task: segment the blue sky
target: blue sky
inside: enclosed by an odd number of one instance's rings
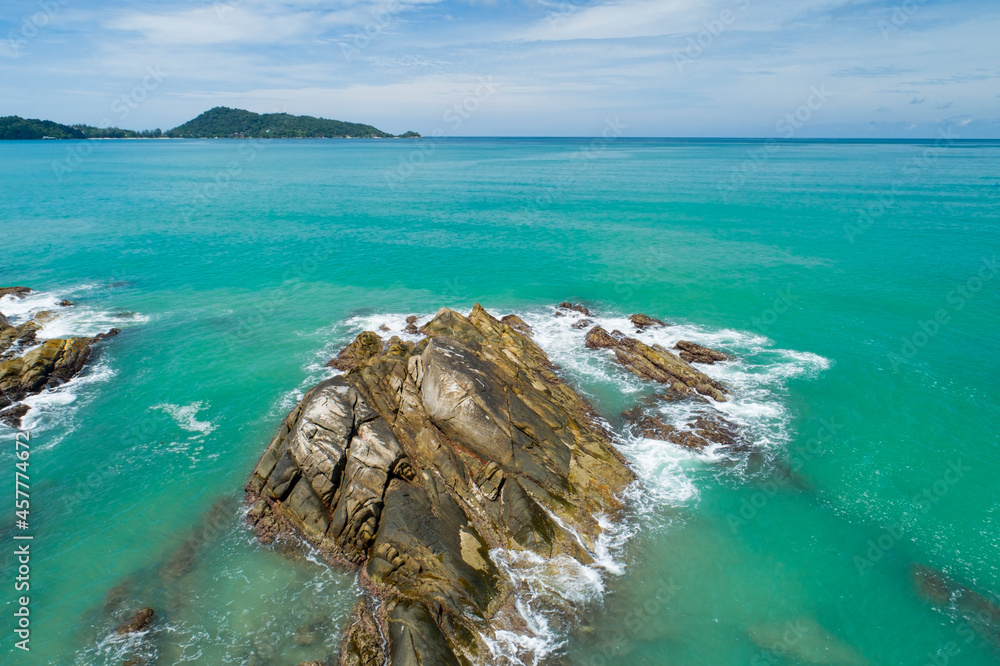
[[[396,134],[409,129],[452,136],[595,136],[614,123],[626,136],[933,137],[943,128],[962,138],[1000,138],[1000,3],[995,0],[799,0],[793,3],[756,0],[210,0],[160,2],[87,0],[4,0],[0,13],[0,114],[135,128],[173,127],[216,105],[227,105],[262,112],[282,111],[369,123]]]

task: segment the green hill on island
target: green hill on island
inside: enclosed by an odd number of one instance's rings
[[[306,116],[297,116],[284,113],[262,114],[225,107],[216,107],[165,133],[159,129],[138,131],[116,128],[101,128],[85,125],[64,125],[47,120],[27,119],[16,116],[0,117],[0,140],[71,139],[104,138],[378,138],[420,138],[421,134],[410,131],[396,137],[370,125]]]
[[[370,125],[318,118],[310,116],[295,116],[284,113],[258,114],[253,112],[225,107],[215,107],[182,125],[167,132],[165,136],[183,138],[394,138],[394,135],[382,131]],[[416,134],[408,132],[405,136]]]
[[[16,116],[0,117],[0,140],[29,140],[50,138],[55,139],[82,139],[87,138],[85,134],[79,130],[72,127],[45,120],[33,119],[26,119]]]

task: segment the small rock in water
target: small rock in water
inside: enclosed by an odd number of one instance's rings
[[[379,330],[383,332],[390,332],[391,328],[386,324],[382,324],[379,326]]]
[[[592,320],[584,318],[572,324],[572,328],[577,329],[584,329],[593,324]]]
[[[630,315],[629,319],[636,328],[639,333],[650,327],[663,327],[667,325],[664,322],[658,319],[653,318],[641,313]]]
[[[64,307],[70,307],[74,305],[74,303],[68,299],[64,299],[59,302],[59,306]]]
[[[729,360],[729,356],[721,352],[690,342],[681,340],[677,342],[674,348],[680,351],[679,356],[688,363],[695,363],[712,364]]]
[[[588,308],[580,304],[576,304],[569,302],[561,302],[558,306],[559,309],[575,311],[582,314],[590,317],[591,313]]]

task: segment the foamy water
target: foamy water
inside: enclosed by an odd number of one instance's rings
[[[148,322],[148,317],[134,313],[126,313],[94,307],[85,302],[68,306],[60,305],[66,299],[72,301],[94,289],[93,285],[84,285],[64,292],[34,291],[21,298],[10,295],[0,298],[0,310],[12,325],[19,325],[34,319],[43,327],[36,332],[36,341],[77,337],[91,337],[107,332],[112,328],[122,329]],[[117,370],[105,355],[99,352],[92,355],[87,367],[78,375],[65,383],[25,398],[22,402],[30,407],[30,411],[22,418],[21,428],[26,431],[45,432],[59,425],[70,425],[69,430],[42,445],[41,450],[54,448],[71,432],[73,419],[83,400],[93,397],[99,386],[107,384],[117,376]],[[35,347],[18,350],[22,354]]]

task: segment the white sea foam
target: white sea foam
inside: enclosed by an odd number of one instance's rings
[[[151,406],[152,409],[161,410],[170,415],[181,429],[189,432],[196,433],[196,438],[200,439],[214,431],[217,426],[210,421],[204,421],[198,420],[198,413],[209,408],[205,402],[194,402],[187,405],[180,405],[167,403]]]

